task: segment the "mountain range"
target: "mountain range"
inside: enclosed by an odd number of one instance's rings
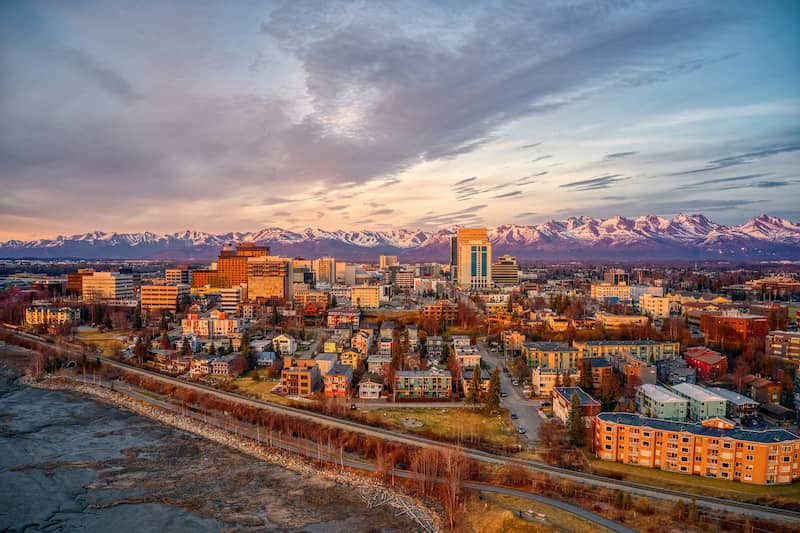
[[[729,260],[800,260],[800,223],[764,214],[739,225],[729,226],[716,223],[701,214],[681,214],[671,218],[652,215],[630,218],[615,216],[604,219],[584,216],[534,225],[502,225],[488,229],[495,257],[507,253],[524,260],[590,260],[647,261],[724,259]],[[208,233],[189,230],[172,234],[95,232],[28,241],[12,240],[0,243],[0,258],[168,259],[194,261],[214,259],[223,245],[246,241],[271,246],[271,254],[297,257],[332,256],[342,260],[376,261],[379,254],[399,255],[404,260],[447,261],[450,238],[457,228],[447,228],[432,232],[419,230],[355,231],[308,229],[296,232],[274,227],[251,232]]]

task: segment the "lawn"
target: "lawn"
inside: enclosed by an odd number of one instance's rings
[[[397,429],[414,433],[429,434],[450,439],[457,439],[464,443],[476,442],[482,440],[499,447],[515,446],[519,444],[519,438],[505,411],[492,415],[487,415],[479,411],[463,408],[422,408],[411,407],[407,408],[390,408],[373,410],[369,414],[370,420],[379,420]]]
[[[747,484],[743,483],[670,472],[620,463],[604,461],[596,458],[590,452],[585,452],[594,473],[614,477],[622,477],[627,481],[658,486],[665,488],[703,495],[731,499],[741,501],[757,502],[771,505],[800,509],[800,482],[789,485],[765,486]]]
[[[237,387],[237,392],[256,398],[287,405],[294,405],[297,403],[291,399],[281,395],[272,393],[271,390],[280,383],[280,378],[267,378],[267,369],[255,369],[238,378],[233,382]]]
[[[129,332],[123,330],[102,332],[95,329],[83,328],[79,328],[75,335],[75,340],[84,344],[95,346],[101,350],[105,356],[110,356],[114,354],[116,348],[121,348],[127,344]]]
[[[475,498],[469,501],[463,513],[459,514],[456,526],[456,531],[473,532],[493,531],[502,532],[517,532],[530,533],[549,532],[554,530],[553,525],[559,526],[559,530],[604,532],[608,530],[588,521],[582,519],[572,514],[548,505],[517,497],[481,492],[481,499]],[[524,520],[517,515],[520,510],[534,514],[539,513],[546,516],[542,521],[534,520]]]

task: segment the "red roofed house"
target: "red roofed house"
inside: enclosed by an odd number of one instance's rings
[[[727,358],[718,352],[704,347],[691,347],[685,352],[684,358],[689,366],[696,369],[698,376],[705,380],[714,380],[726,375],[728,368],[728,363]]]

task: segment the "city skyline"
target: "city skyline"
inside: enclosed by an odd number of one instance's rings
[[[701,212],[724,224],[738,224],[762,212],[798,220],[800,150],[800,65],[792,52],[800,47],[800,7],[790,2],[769,4],[770,9],[747,4],[620,5],[592,2],[529,7],[517,5],[345,4],[258,3],[225,7],[212,4],[137,5],[135,11],[118,2],[61,4],[10,2],[2,5],[0,61],[0,181],[4,188],[0,240],[37,238],[91,231],[248,231],[263,227],[344,229],[437,228],[451,226],[529,225],[576,215],[605,216]]]

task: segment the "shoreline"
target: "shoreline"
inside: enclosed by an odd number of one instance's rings
[[[395,488],[349,471],[336,472],[315,466],[303,456],[258,443],[248,438],[242,438],[220,428],[168,411],[133,398],[119,391],[113,391],[103,387],[75,381],[64,376],[52,377],[42,380],[35,380],[26,375],[16,379],[20,384],[39,389],[71,392],[87,396],[102,403],[126,410],[168,426],[183,431],[258,459],[301,474],[317,476],[322,476],[335,483],[340,484],[369,495],[365,500],[365,505],[370,506],[367,502],[387,493],[391,495],[391,498],[381,498],[397,515],[404,514],[412,521],[416,523],[421,531],[442,531],[442,520],[440,515],[420,500]],[[423,523],[434,524],[433,528],[427,526]],[[414,514],[409,513],[409,509],[413,509]],[[416,518],[422,516],[422,522]]]

